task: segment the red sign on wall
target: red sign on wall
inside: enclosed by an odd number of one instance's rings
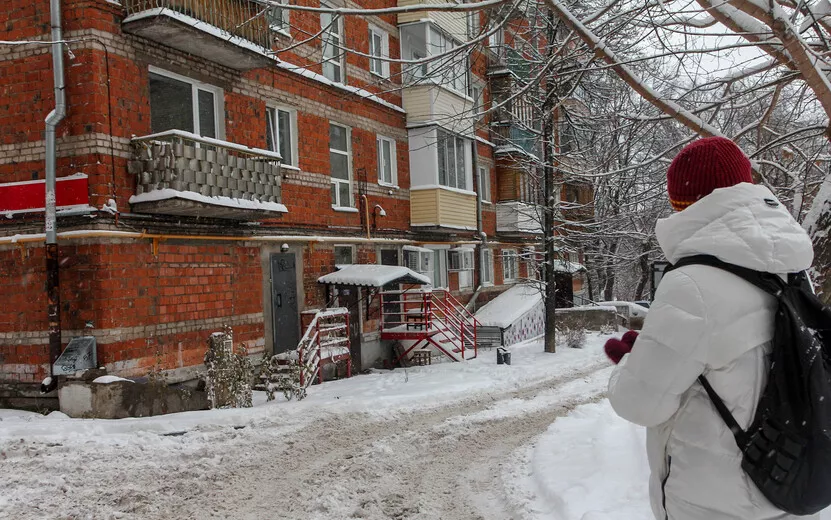
[[[8,212],[17,213],[45,211],[45,180],[35,180],[0,184],[0,213]],[[66,177],[58,178],[56,184],[56,204],[58,208],[64,209],[76,206],[89,206],[88,176],[80,173]]]

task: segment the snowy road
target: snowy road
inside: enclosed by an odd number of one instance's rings
[[[567,350],[554,356],[542,353],[539,344],[514,349],[514,366],[496,366],[491,351],[472,363],[440,365],[354,378],[313,388],[308,399],[301,402],[273,402],[252,409],[203,412],[134,420],[110,421],[76,420],[31,416],[0,419],[0,518],[169,518],[398,519],[525,519],[525,506],[506,496],[510,474],[505,471],[517,450],[544,434],[554,420],[580,405],[601,399],[610,367],[598,350],[604,338],[594,337],[583,351]]]

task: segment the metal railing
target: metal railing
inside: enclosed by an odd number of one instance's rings
[[[166,9],[208,24],[229,34],[246,40],[266,50],[271,50],[272,36],[268,22],[266,8],[261,4],[248,0],[123,0],[128,16],[146,13],[156,10],[161,14]]]
[[[178,130],[171,130],[146,136],[133,138],[134,158],[130,166],[132,173],[138,176],[138,193],[162,189],[196,192],[206,196],[223,196],[238,199],[280,203],[281,199],[280,155],[275,152],[201,136]]]

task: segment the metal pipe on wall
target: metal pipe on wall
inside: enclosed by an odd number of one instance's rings
[[[53,67],[55,106],[45,119],[45,237],[47,292],[47,307],[49,334],[50,376],[54,375],[53,370],[54,363],[61,354],[61,329],[59,271],[56,220],[56,128],[66,115],[66,108],[63,49],[61,19],[61,0],[50,0],[51,34],[51,47]]]

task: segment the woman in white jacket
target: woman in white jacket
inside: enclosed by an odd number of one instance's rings
[[[642,330],[633,347],[612,339],[610,349],[632,350],[623,356],[610,379],[609,398],[618,415],[647,429],[647,452],[651,470],[650,497],[655,518],[661,520],[781,520],[793,518],[769,503],[740,467],[741,455],[733,437],[696,378],[704,374],[743,428],[748,428],[767,378],[769,349],[773,334],[775,298],[732,274],[711,267],[692,265],[671,271],[662,279]],[[656,238],[670,263],[695,254],[716,255],[720,260],[752,269],[782,275],[807,269],[813,261],[812,243],[806,233],[766,187],[752,184],[750,162],[733,142],[723,138],[707,138],[692,143],[678,154],[668,170],[668,193],[677,213],[657,223]]]

